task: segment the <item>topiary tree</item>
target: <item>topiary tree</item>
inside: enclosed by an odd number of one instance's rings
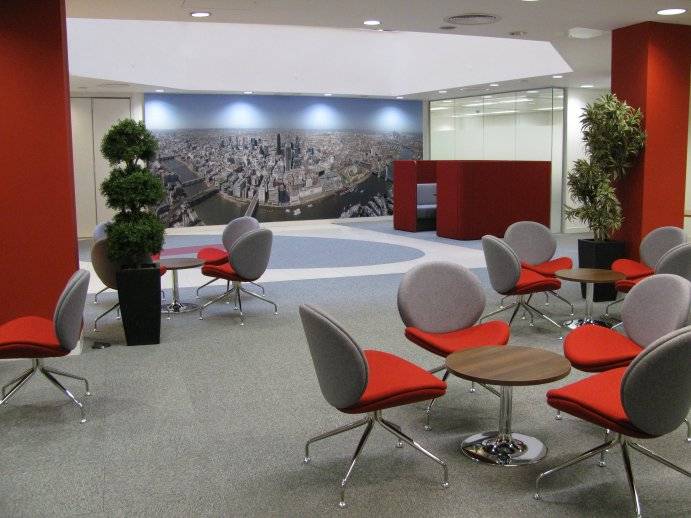
[[[101,152],[113,168],[108,177],[101,185],[101,192],[107,200],[107,206],[117,211],[112,222],[107,227],[109,257],[118,263],[134,267],[150,262],[150,255],[159,252],[162,248],[165,228],[163,224],[150,208],[162,200],[164,196],[163,186],[158,178],[154,176],[142,164],[154,158],[158,147],[157,141],[146,128],[143,122],[138,122],[131,119],[125,119],[117,122],[104,137],[101,143]]]
[[[634,109],[625,102],[620,100],[613,94],[608,93],[585,107],[581,120],[586,151],[588,158],[576,160],[573,167],[567,176],[567,184],[572,197],[581,206],[575,207],[565,206],[565,216],[570,220],[580,220],[586,223],[593,233],[595,241],[605,241],[611,238],[612,234],[622,226],[623,218],[622,210],[613,183],[625,177],[644,147],[646,135],[642,127],[642,114],[640,109]]]

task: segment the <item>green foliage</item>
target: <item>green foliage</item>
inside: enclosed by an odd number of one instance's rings
[[[578,207],[565,207],[565,215],[570,220],[583,220],[593,232],[595,240],[602,241],[609,239],[615,231],[619,229],[623,221],[622,210],[613,183],[625,177],[644,147],[646,135],[642,128],[642,114],[640,109],[634,109],[625,102],[620,100],[613,94],[606,94],[592,104],[586,106],[581,117],[581,122],[586,150],[588,156],[588,160],[577,160],[567,176],[567,182],[572,198],[579,203]]]
[[[156,215],[149,209],[164,198],[164,190],[160,180],[151,174],[149,170],[140,165],[140,161],[147,161],[153,159],[157,150],[157,142],[142,122],[126,119],[117,122],[103,138],[101,146],[102,153],[114,168],[101,186],[101,192],[106,197],[108,206],[118,211],[107,228],[109,257],[116,262],[133,267],[150,261],[150,255],[159,252],[163,244],[165,227]]]

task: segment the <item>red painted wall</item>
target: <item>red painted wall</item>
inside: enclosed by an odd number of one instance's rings
[[[648,22],[615,30],[612,39],[612,91],[633,106],[642,108],[647,136],[646,148],[638,164],[617,187],[626,220],[617,237],[626,241],[629,255],[638,258],[638,248],[642,237],[655,228],[666,225],[683,226],[683,222],[691,62],[691,26]]]
[[[78,266],[73,176],[64,0],[3,0],[0,4],[0,138],[0,173],[2,177],[2,201],[0,270],[2,277],[0,284],[0,322],[25,314],[33,314],[51,317],[56,301],[68,278]]]
[[[417,231],[417,183],[434,183],[436,179],[436,161],[422,160],[400,160],[394,162],[394,205],[393,224],[395,229],[413,232]]]

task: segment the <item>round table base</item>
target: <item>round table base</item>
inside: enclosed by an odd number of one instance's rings
[[[174,302],[169,304],[162,304],[161,308],[161,312],[165,314],[176,313],[185,313],[198,310],[199,306],[198,304],[177,302]]]
[[[547,452],[547,447],[539,440],[533,437],[518,433],[513,433],[508,437],[502,436],[496,431],[490,431],[470,436],[465,439],[461,446],[463,453],[474,461],[499,466],[517,466],[531,464],[538,462],[544,458]]]
[[[602,327],[611,328],[616,322],[611,322],[604,319],[596,318],[583,318],[579,319],[573,319],[562,322],[561,326],[567,329],[573,330],[586,324],[598,325]]]

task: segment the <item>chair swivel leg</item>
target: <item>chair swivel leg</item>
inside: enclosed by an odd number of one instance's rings
[[[359,441],[348,468],[343,479],[342,478],[341,485],[339,507],[344,508],[346,507],[345,496],[345,491],[346,485],[352,473],[358,458],[362,450],[368,439],[374,424],[374,420],[369,419],[364,432]]]
[[[86,416],[84,408],[82,403],[76,399],[72,393],[65,387],[47,370],[41,366],[41,371],[48,380],[62,392],[79,408],[81,415],[80,423],[86,423]]]
[[[479,322],[481,322],[486,319],[493,316],[501,313],[510,309],[518,306],[520,302],[514,302],[510,304],[510,305],[502,307],[485,315],[480,318]]]
[[[562,326],[555,321],[554,320],[538,310],[533,306],[526,302],[525,304],[524,302],[525,307],[534,312],[536,315],[541,317],[551,323],[555,326],[560,329],[562,329]]]
[[[305,456],[303,462],[307,465],[311,460],[309,449],[310,445],[314,443],[322,440],[345,432],[357,428],[366,424],[372,420],[368,417],[367,417],[350,424],[342,426],[314,437],[308,440],[305,445]]]
[[[1,391],[2,395],[2,398],[5,398],[7,392],[7,388],[22,381],[23,379],[33,371],[33,369],[27,369],[26,371],[3,386]]]
[[[430,423],[431,411],[435,401],[436,401],[436,397],[430,400],[426,409],[426,423],[424,427],[427,431],[431,430],[432,428]],[[442,377],[442,381],[446,381],[450,373],[447,369]],[[472,390],[474,391],[474,387]]]
[[[691,478],[691,472],[688,471],[676,465],[647,448],[639,444],[632,441],[627,441],[627,444],[640,453],[682,474],[686,476]]]
[[[76,380],[81,381],[85,384],[85,395],[90,396],[91,394],[88,381],[86,378],[79,376],[63,371],[53,368],[45,367],[44,365],[43,370],[44,372],[48,372],[54,375],[56,375],[71,378]]]
[[[616,300],[606,306],[604,315],[607,317],[611,316],[609,314],[609,309],[615,305],[622,303],[624,301],[624,297],[620,299]]]
[[[258,294],[247,290],[243,288],[241,284],[238,285],[239,290],[257,299],[273,305],[274,309],[274,314],[277,315],[278,313],[278,308],[277,304],[261,295]]]
[[[234,286],[233,286],[222,294],[216,297],[211,300],[200,306],[199,311],[199,320],[203,320],[203,310],[209,306],[224,299],[225,298],[236,291]]]
[[[94,304],[98,304],[98,295],[99,295],[109,289],[108,288],[107,286],[98,291],[94,294]]]
[[[113,306],[103,313],[96,318],[94,322],[93,331],[96,332],[98,331],[98,322],[104,317],[113,311],[117,309],[119,313],[119,302]]]
[[[249,284],[251,284],[260,289],[263,296],[265,293],[265,288],[261,285],[255,282],[250,281]]]
[[[563,297],[558,294],[558,293],[554,291],[550,291],[549,293],[566,304],[570,307],[570,316],[574,316],[574,307],[572,303]]]
[[[687,432],[686,441],[691,443],[691,425],[688,419],[684,419],[684,422],[686,426]]]
[[[637,518],[641,517],[640,499],[635,484],[627,443],[626,441],[622,441],[621,444],[622,455],[630,491],[633,499]]]
[[[600,467],[605,467],[606,465],[606,455],[608,451],[609,450],[602,450],[600,454],[600,459],[598,463],[599,468]],[[605,428],[604,433],[604,437],[605,441],[609,441],[610,430]]]
[[[17,382],[12,388],[5,396],[3,392],[3,397],[0,401],[0,406],[4,404],[12,398],[35,374],[37,372],[35,368],[33,368],[26,372],[22,375]]]
[[[218,278],[212,278],[211,280],[196,288],[196,298],[200,298],[199,291],[203,288],[213,283],[218,280],[220,279]]]

